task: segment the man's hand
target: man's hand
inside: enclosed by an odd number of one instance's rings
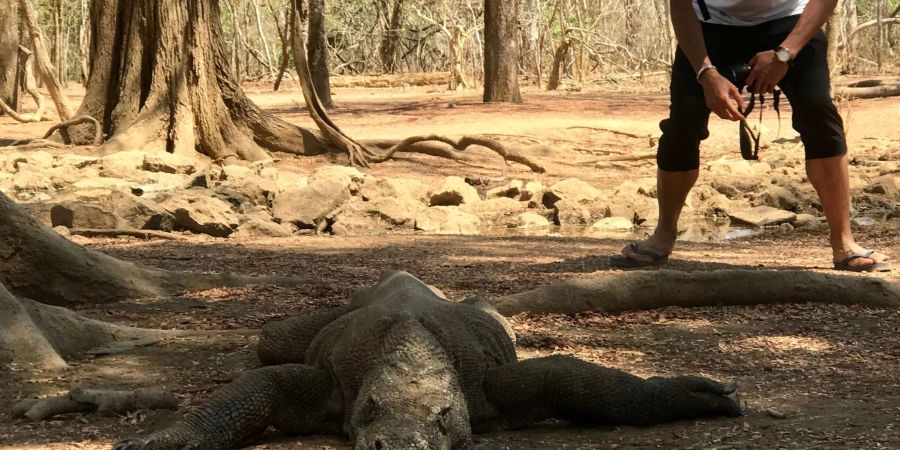
[[[756,54],[749,62],[752,70],[746,81],[749,90],[754,93],[772,93],[777,85],[787,73],[788,68],[788,64],[777,59],[774,49]]]
[[[737,87],[728,80],[722,76],[714,69],[710,69],[705,71],[700,78],[700,82],[703,88],[707,107],[723,119],[735,121],[744,120],[745,118],[741,112],[744,101]]]

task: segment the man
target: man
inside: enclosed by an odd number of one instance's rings
[[[749,63],[753,68],[745,83],[753,93],[769,93],[779,86],[793,107],[793,126],[799,133],[805,149],[807,175],[818,194],[830,231],[830,241],[835,269],[855,271],[890,271],[891,263],[886,255],[863,248],[854,241],[850,226],[850,201],[847,150],[842,121],[830,97],[830,84],[826,53],[827,42],[821,28],[835,8],[835,0],[671,0],[671,15],[679,45],[672,71],[670,117],[659,124],[662,131],[657,156],[659,221],[654,234],[644,241],[630,243],[620,254],[611,257],[611,265],[619,267],[640,267],[665,264],[676,240],[678,219],[687,196],[698,177],[700,141],[708,137],[707,127],[710,110],[723,119],[735,121],[742,119],[743,100],[737,87],[722,75],[726,69],[740,63]]]

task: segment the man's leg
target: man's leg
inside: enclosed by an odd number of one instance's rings
[[[830,241],[834,262],[842,262],[850,254],[863,254],[865,249],[855,243],[850,226],[850,202],[847,147],[842,120],[830,96],[830,81],[826,54],[827,42],[823,33],[818,33],[797,56],[792,67],[779,85],[790,101],[793,110],[792,125],[799,132],[805,148],[807,174],[819,197],[830,231]],[[887,261],[888,256],[876,252],[868,257],[854,258],[847,262],[852,266],[863,267]]]
[[[673,65],[670,92],[670,117],[660,123],[662,134],[659,143],[657,159],[658,171],[657,185],[659,213],[659,221],[655,231],[647,240],[637,242],[636,248],[630,244],[623,249],[620,255],[613,256],[611,262],[614,266],[632,267],[631,262],[652,262],[655,258],[645,253],[661,257],[671,253],[677,237],[678,221],[686,199],[699,174],[699,143],[709,135],[707,127],[710,112],[706,105],[703,90],[695,78],[693,70],[683,53],[679,49]]]
[[[864,249],[856,243],[853,237],[850,224],[850,210],[851,198],[849,190],[848,160],[846,155],[806,160],[806,168],[808,177],[818,194],[830,231],[830,243],[833,253],[834,262],[840,262],[848,255],[852,253],[863,253]],[[855,258],[849,261],[850,266],[866,266],[890,260],[886,255],[877,252],[866,258]]]
[[[658,194],[659,220],[654,233],[646,240],[638,242],[638,248],[659,255],[667,255],[672,252],[677,236],[679,218],[687,197],[698,177],[699,169],[687,171],[670,171],[658,170],[657,187]],[[636,253],[630,244],[621,251],[627,258],[639,261],[651,261],[651,257],[644,254]]]

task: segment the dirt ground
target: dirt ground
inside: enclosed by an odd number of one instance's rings
[[[578,428],[551,422],[525,430],[476,436],[478,449],[719,448],[900,448],[900,310],[826,305],[783,305],[754,307],[678,308],[610,315],[518,316],[511,319],[519,338],[520,358],[564,353],[643,375],[699,374],[723,380],[737,380],[751,413],[747,417],[683,422],[647,428],[620,427]],[[266,285],[183,293],[175,297],[123,302],[85,309],[82,313],[105,320],[151,328],[212,330],[205,336],[171,339],[126,354],[74,361],[65,373],[31,373],[12,367],[0,372],[0,410],[24,397],[60,393],[76,385],[110,388],[160,387],[177,393],[185,410],[202,402],[213,389],[255,365],[253,336],[217,333],[213,330],[256,328],[266,321],[344,303],[355,289],[375,282],[385,269],[403,269],[442,289],[452,299],[475,295],[494,296],[527,290],[547,282],[611,272],[607,257],[625,245],[622,239],[592,236],[435,236],[409,234],[349,237],[315,236],[237,242],[200,236],[184,242],[73,238],[79,243],[131,261],[186,272],[232,271],[250,274],[279,274],[303,278],[308,282],[290,287]],[[637,87],[619,92],[526,92],[526,105],[481,105],[477,92],[447,93],[440,87],[413,87],[389,89],[336,88],[334,120],[356,138],[395,138],[428,133],[498,133],[498,138],[525,145],[544,144],[549,147],[536,153],[550,167],[547,175],[535,176],[522,167],[511,167],[511,175],[548,183],[574,175],[600,188],[610,188],[626,180],[654,176],[653,160],[595,168],[595,161],[611,155],[648,153],[659,120],[665,116],[668,98],[660,88]],[[793,268],[828,272],[831,262],[823,230],[770,231],[739,239],[680,243],[668,268],[689,271],[735,268],[770,270]],[[118,438],[152,430],[178,418],[176,413],[140,412],[121,417],[80,415],[37,423],[15,420],[0,412],[0,449],[106,449]],[[891,174],[900,158],[900,98],[843,103],[855,172],[883,167]],[[370,168],[371,174],[433,180],[449,175],[496,176],[500,161],[485,151],[477,168],[416,155]],[[855,229],[862,244],[900,257],[900,219],[894,217]],[[265,108],[297,124],[313,126],[297,105],[301,100],[297,90],[275,95],[250,87],[251,97]],[[249,448],[350,449],[343,438],[322,436],[294,438],[271,432]],[[736,125],[714,119],[711,138],[704,143],[704,161],[737,154]],[[780,141],[761,151],[762,159],[790,157],[802,166],[802,152],[790,132],[789,108],[784,108]],[[41,135],[47,124],[18,125],[0,117],[0,138],[26,138]],[[344,158],[331,156],[299,159],[279,154],[280,164],[302,171]],[[769,111],[763,125],[771,141],[779,124]],[[572,126],[607,128],[642,136],[638,138]],[[898,269],[881,277],[900,283]],[[853,188],[857,194],[865,180],[856,177]],[[72,90],[73,105],[80,94]]]

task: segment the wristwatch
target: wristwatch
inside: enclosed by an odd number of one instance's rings
[[[792,60],[792,55],[790,49],[783,47],[778,47],[775,51],[776,56],[778,60],[784,63],[788,63]]]

